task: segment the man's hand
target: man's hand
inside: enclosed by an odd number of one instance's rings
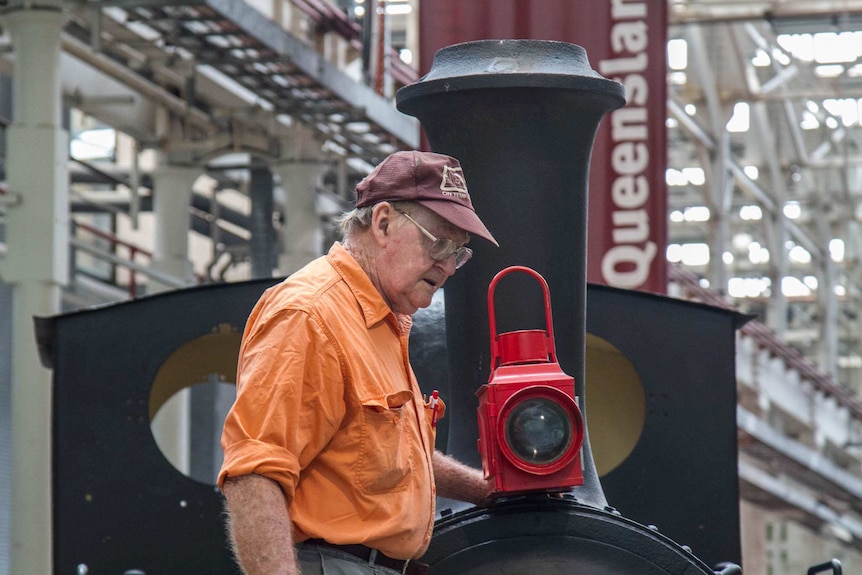
[[[226,499],[229,518],[229,533],[235,557],[246,575],[300,575],[293,547],[291,522],[287,511],[285,497],[279,485],[274,481],[260,475],[252,474],[238,477],[225,479],[222,490]]]

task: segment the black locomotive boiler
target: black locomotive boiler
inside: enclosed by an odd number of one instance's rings
[[[653,295],[585,284],[587,171],[594,133],[604,113],[625,103],[623,87],[592,72],[583,49],[568,43],[512,40],[469,43],[443,49],[425,79],[398,92],[398,108],[421,119],[433,149],[461,158],[476,208],[501,243],[499,250],[477,244],[475,259],[446,284],[445,313],[437,306],[417,316],[411,343],[411,358],[422,386],[439,388],[449,407],[438,432],[438,448],[479,467],[476,390],[489,379],[488,321],[485,305],[489,282],[498,271],[516,263],[539,271],[551,287],[559,364],[573,378],[587,430],[580,455],[584,484],[562,492],[540,490],[498,498],[488,509],[440,499],[435,533],[425,558],[435,574],[659,574],[738,573],[740,558],[736,454],[734,332],[744,318],[733,312]],[[210,380],[233,381],[242,326],[257,297],[277,279],[179,290],[128,303],[37,320],[37,330],[44,361],[54,369],[54,526],[55,573],[237,574],[224,536],[221,497],[213,484],[181,475],[161,454],[149,426],[155,413],[177,390]],[[513,278],[496,295],[502,332],[543,321],[543,310],[534,286]]]

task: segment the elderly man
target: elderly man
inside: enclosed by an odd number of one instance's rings
[[[427,549],[433,527],[435,494],[482,505],[491,491],[481,473],[434,450],[436,418],[442,417],[445,405],[424,399],[408,360],[408,338],[412,313],[431,304],[433,294],[470,258],[469,233],[497,243],[473,208],[459,162],[450,156],[412,151],[391,154],[357,186],[356,208],[341,218],[343,242],[278,285],[266,291],[251,314],[244,333],[238,368],[237,400],[227,418],[222,440],[225,458],[218,482],[226,498],[235,557],[247,575],[423,573],[423,565],[415,561]]]

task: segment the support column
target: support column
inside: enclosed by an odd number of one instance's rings
[[[768,168],[768,179],[764,178],[775,200],[774,210],[764,206],[765,216],[764,221],[766,230],[767,246],[770,256],[769,268],[772,287],[766,321],[769,327],[780,337],[786,336],[788,316],[788,302],[782,290],[782,281],[789,273],[788,251],[786,245],[788,239],[787,218],[782,211],[787,195],[786,187],[784,182],[785,176],[775,154],[766,154],[766,161]],[[777,138],[770,128],[766,106],[762,101],[751,104],[751,115],[760,146],[768,146]]]
[[[0,512],[0,573],[11,574],[9,561],[12,523],[10,519],[12,495],[11,489],[12,471],[12,442],[4,439],[0,443],[0,476],[0,509],[5,510]],[[12,350],[13,328],[12,286],[5,283],[0,278],[0,382],[10,382],[12,374]],[[0,385],[0,438],[12,438],[12,426],[11,385]]]
[[[167,155],[160,155],[159,164],[153,174],[154,196],[155,233],[154,252],[151,268],[178,281],[174,286],[149,278],[148,294],[163,292],[193,283],[193,268],[188,256],[189,249],[190,205],[193,185],[200,173],[199,169],[169,165]],[[152,432],[161,451],[174,466],[186,475],[190,475],[190,390],[184,388],[161,408],[152,423]]]
[[[193,268],[188,256],[189,249],[190,207],[193,185],[200,173],[196,168],[169,165],[167,155],[161,155],[159,165],[153,172],[154,193],[155,238],[153,260],[151,266],[155,270],[174,278],[183,285],[192,284],[194,277]],[[152,286],[147,293],[156,293],[180,287],[180,285],[170,285],[150,279]]]
[[[286,195],[285,219],[282,237],[282,249],[278,259],[278,269],[285,275],[289,275],[320,255],[322,248],[322,239],[320,219],[316,210],[316,192],[315,185],[322,172],[322,166],[317,164],[295,163],[287,165],[283,165],[278,168],[282,186]]]
[[[273,172],[267,167],[255,167],[250,169],[251,223],[251,234],[250,247],[253,279],[272,278],[276,260],[275,234],[273,226],[274,200],[274,181]]]
[[[814,202],[815,209],[813,214],[817,244],[824,247],[822,253],[811,253],[812,258],[819,268],[817,293],[817,298],[820,309],[819,317],[820,323],[819,356],[821,369],[831,376],[835,381],[839,381],[838,359],[839,355],[839,316],[838,297],[835,291],[838,280],[838,271],[829,251],[829,243],[833,236],[832,228],[833,204],[828,198],[820,198]],[[816,189],[829,189],[824,186]]]
[[[61,91],[59,77],[60,38],[64,20],[60,0],[49,0],[32,9],[23,8],[16,1],[4,19],[13,41],[15,56],[13,88],[13,122],[7,133],[7,176],[9,191],[17,201],[9,207],[6,237],[8,252],[0,261],[0,279],[12,286],[12,330],[11,393],[12,421],[11,572],[44,575],[52,574],[51,374],[40,363],[33,328],[33,317],[54,315],[60,311],[61,286],[68,280],[68,137],[61,127]]]
[[[852,279],[850,283],[848,296],[853,304],[858,305],[862,299],[862,295],[853,287],[862,285],[862,249],[862,225],[854,219],[846,221],[846,225],[843,235],[845,243],[844,248],[844,268]],[[862,368],[848,368],[843,379],[855,394],[862,394]],[[857,318],[854,326],[858,333],[862,333],[862,318]],[[854,350],[860,350],[858,337],[854,342]],[[858,203],[855,210],[861,209]]]
[[[278,263],[279,271],[285,275],[289,275],[320,255],[323,248],[320,218],[316,208],[317,187],[325,168],[320,150],[320,145],[308,130],[297,127],[290,143],[289,159],[284,163],[276,167],[285,195],[285,219],[281,238],[282,248]]]
[[[731,116],[730,111],[724,108],[720,99],[701,30],[697,26],[687,25],[686,35],[695,69],[703,86],[709,120],[709,128],[715,140],[715,149],[701,151],[708,159],[704,158],[703,166],[708,168],[705,187],[705,199],[710,209],[709,233],[710,239],[710,252],[709,273],[710,287],[723,295],[727,294],[728,273],[723,258],[724,252],[728,250],[730,245],[730,212],[733,190],[733,183],[728,170],[730,154],[730,139],[724,127]]]

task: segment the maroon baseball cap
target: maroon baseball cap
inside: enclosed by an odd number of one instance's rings
[[[384,201],[413,201],[426,207],[453,225],[467,232],[484,238],[498,246],[497,242],[475,212],[467,188],[461,165],[457,159],[443,154],[415,151],[400,151],[390,155],[356,186],[356,208],[365,207]]]

